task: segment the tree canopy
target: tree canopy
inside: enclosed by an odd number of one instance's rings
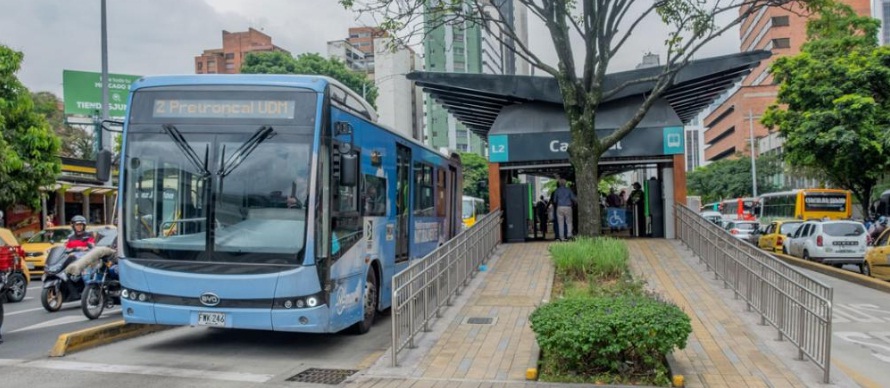
[[[89,133],[81,127],[69,125],[66,120],[62,106],[62,102],[54,93],[44,91],[42,92],[31,93],[31,97],[34,102],[36,112],[44,116],[53,131],[61,140],[61,148],[58,156],[90,160],[94,159],[94,154],[95,138]]]
[[[570,161],[575,170],[579,201],[579,231],[581,235],[597,235],[601,233],[598,185],[600,181],[599,161],[604,153],[636,128],[650,109],[674,83],[678,71],[688,63],[703,45],[769,6],[801,6],[804,10],[825,0],[732,0],[722,1],[676,0],[639,1],[631,0],[515,0],[514,5],[528,8],[528,14],[539,19],[546,28],[557,59],[557,64],[549,63],[542,55],[529,47],[514,28],[513,15],[504,14],[504,8],[489,0],[459,0],[434,2],[426,0],[378,0],[368,1],[338,0],[345,6],[362,12],[374,14],[382,27],[401,44],[413,41],[425,34],[447,24],[474,23],[482,27],[505,48],[512,51],[545,74],[555,77],[560,90],[571,136],[568,152]],[[657,23],[667,26],[669,32],[653,39],[663,40],[666,53],[662,69],[653,76],[613,86],[605,86],[606,75],[614,57],[628,54],[622,50],[631,35],[648,32]],[[624,123],[604,137],[597,136],[595,120],[599,105],[628,88],[646,83],[648,91],[638,99],[638,104]],[[581,44],[573,45],[572,39],[580,40]]]
[[[462,165],[463,179],[463,194],[483,199],[487,203],[489,203],[488,180],[488,161],[483,157],[475,153],[465,152],[459,153]]]
[[[890,121],[890,48],[878,45],[879,20],[858,16],[849,6],[838,4],[823,9],[817,18],[808,22],[807,31],[808,39],[798,55],[780,58],[770,68],[780,86],[777,103],[768,109],[762,120],[765,125],[778,128],[784,140],[784,157],[791,165],[814,169],[820,172],[833,184],[852,191],[863,207],[863,214],[867,214],[873,188],[890,166],[890,151],[888,147],[888,131]]]
[[[337,80],[357,93],[364,96],[366,101],[376,108],[376,100],[378,92],[372,81],[368,79],[365,74],[351,70],[344,63],[337,59],[326,59],[316,53],[309,53],[301,54],[295,58],[283,52],[255,52],[247,55],[242,65],[241,72],[248,74],[292,74],[321,75],[328,76]]]
[[[0,196],[0,209],[5,209],[14,204],[24,204],[35,208],[39,206],[40,188],[54,183],[57,176],[61,171],[61,163],[58,157],[61,142],[55,135],[44,117],[36,111],[30,93],[18,79],[15,74],[19,69],[24,55],[20,53],[0,44],[0,132]]]
[[[751,196],[753,188],[752,183],[751,162],[750,158],[738,153],[735,158],[720,160],[698,168],[687,174],[687,188],[690,194],[702,196],[702,203],[718,201],[723,199],[744,197]],[[773,155],[763,155],[756,159],[757,186],[759,194],[774,192],[784,188],[772,181],[772,177],[782,172],[781,160]]]

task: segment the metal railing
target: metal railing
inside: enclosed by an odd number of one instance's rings
[[[416,336],[422,331],[430,331],[433,320],[440,317],[442,308],[452,305],[454,297],[458,296],[479,270],[479,266],[486,262],[500,241],[501,210],[497,210],[481,218],[472,228],[465,230],[423,258],[415,261],[404,270],[394,276],[392,291],[392,366],[398,366],[398,354],[406,348],[416,348]]]
[[[760,249],[731,235],[718,226],[703,218],[686,206],[676,205],[678,236],[715,275],[715,279],[722,280],[725,288],[734,290],[734,298],[745,300],[748,311],[755,311],[761,315],[761,325],[770,325],[777,328],[777,341],[788,340],[798,347],[798,360],[809,359],[824,371],[824,383],[829,383],[832,325],[833,288],[807,275]]]

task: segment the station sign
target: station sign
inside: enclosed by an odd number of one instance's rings
[[[563,160],[569,157],[567,152],[571,139],[570,132],[564,131],[548,132],[489,135],[489,162],[519,162],[557,160]],[[659,127],[636,128],[604,153],[602,157],[635,157],[683,154],[685,150],[685,139],[683,126]],[[596,130],[600,138],[610,135],[615,129],[610,130]]]

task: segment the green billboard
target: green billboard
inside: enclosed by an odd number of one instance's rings
[[[101,73],[63,70],[63,96],[65,108],[65,114],[92,116],[101,112],[102,90]],[[109,117],[124,117],[127,106],[127,101],[130,85],[141,76],[114,74],[108,74],[109,78],[108,86],[109,102]]]

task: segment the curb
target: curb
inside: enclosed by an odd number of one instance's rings
[[[157,325],[127,324],[122,320],[94,327],[72,332],[60,334],[50,353],[50,357],[61,357],[74,352],[118,341],[172,328],[174,326]]]
[[[772,253],[773,255],[786,263],[812,270],[823,274],[844,280],[866,287],[880,291],[890,293],[890,282],[880,280],[860,274],[837,268],[825,264],[808,261],[780,253]]]

